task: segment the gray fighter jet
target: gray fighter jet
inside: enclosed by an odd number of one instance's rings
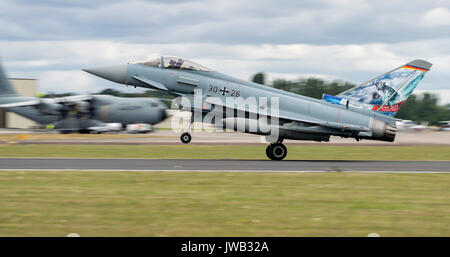
[[[54,125],[55,129],[63,133],[70,132],[78,132],[85,133],[90,132],[90,128],[102,126],[103,123],[120,123],[124,126],[129,124],[138,123],[142,123],[155,124],[167,118],[166,107],[160,100],[149,98],[124,98],[105,95],[80,95],[52,98],[45,98],[27,97],[17,94],[11,85],[0,64],[0,108],[13,112],[44,125]]]
[[[191,61],[182,58],[165,56],[151,60],[123,65],[85,69],[89,73],[122,84],[159,90],[180,96],[177,100],[177,108],[193,112],[191,122],[198,121],[210,123],[226,128],[265,136],[269,144],[266,149],[267,156],[273,160],[282,160],[287,155],[287,149],[282,143],[284,139],[324,141],[329,141],[330,136],[351,137],[357,140],[364,139],[388,141],[394,141],[396,128],[394,116],[430,68],[432,64],[422,60],[414,60],[355,87],[336,96],[324,95],[322,100],[315,99],[242,80],[217,72]],[[181,137],[182,143],[190,143],[190,123]]]

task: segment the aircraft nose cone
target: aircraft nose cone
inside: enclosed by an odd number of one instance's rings
[[[98,68],[81,69],[84,71],[99,77],[118,83],[123,84],[125,83],[125,78],[127,67],[127,65],[116,65],[116,66],[96,67]]]

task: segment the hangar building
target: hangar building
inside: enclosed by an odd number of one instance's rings
[[[0,109],[0,128],[28,128],[38,126],[36,122],[11,112],[3,111],[5,110]],[[9,78],[10,82],[17,93],[24,96],[35,97],[37,96],[37,79],[17,78]]]

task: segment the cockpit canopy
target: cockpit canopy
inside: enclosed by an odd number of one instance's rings
[[[202,65],[201,65],[189,60],[177,57],[176,57],[160,56],[162,57],[155,58],[148,60],[134,63],[137,64],[162,68],[177,69],[187,70],[198,71],[204,71],[208,72],[212,70]]]

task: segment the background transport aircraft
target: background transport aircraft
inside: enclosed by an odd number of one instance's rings
[[[166,111],[166,107],[160,100],[149,98],[124,98],[105,95],[79,95],[63,97],[45,99],[33,97],[25,97],[16,93],[9,81],[0,64],[0,108],[13,112],[44,125],[54,125],[56,129],[63,133],[70,132],[78,132],[85,133],[93,131],[97,132],[109,128],[108,124],[119,123],[123,126],[136,123],[156,124],[164,120],[167,116]]]
[[[265,135],[267,141],[271,142],[266,149],[267,156],[273,160],[283,160],[287,154],[287,150],[283,143],[283,139],[329,141],[330,136],[352,137],[358,141],[364,139],[394,141],[396,132],[395,115],[431,67],[431,63],[421,60],[414,60],[344,92],[336,96],[324,95],[322,100],[315,99],[242,80],[217,72],[191,61],[176,57],[162,57],[150,60],[123,65],[83,69],[89,73],[122,84],[160,90],[183,97],[178,101],[180,109],[193,112],[191,123],[195,120],[195,112],[200,112],[203,122],[220,123],[227,128],[254,134]],[[253,97],[260,98],[276,98],[278,103],[263,104],[251,103],[242,105],[226,100],[248,99]],[[190,143],[190,124],[180,138],[183,143]],[[200,92],[201,104],[195,105],[196,92]],[[221,119],[204,120],[212,113]],[[183,99],[187,99],[191,105],[185,106]],[[250,124],[257,124],[256,131]],[[275,137],[273,131],[277,131]]]

